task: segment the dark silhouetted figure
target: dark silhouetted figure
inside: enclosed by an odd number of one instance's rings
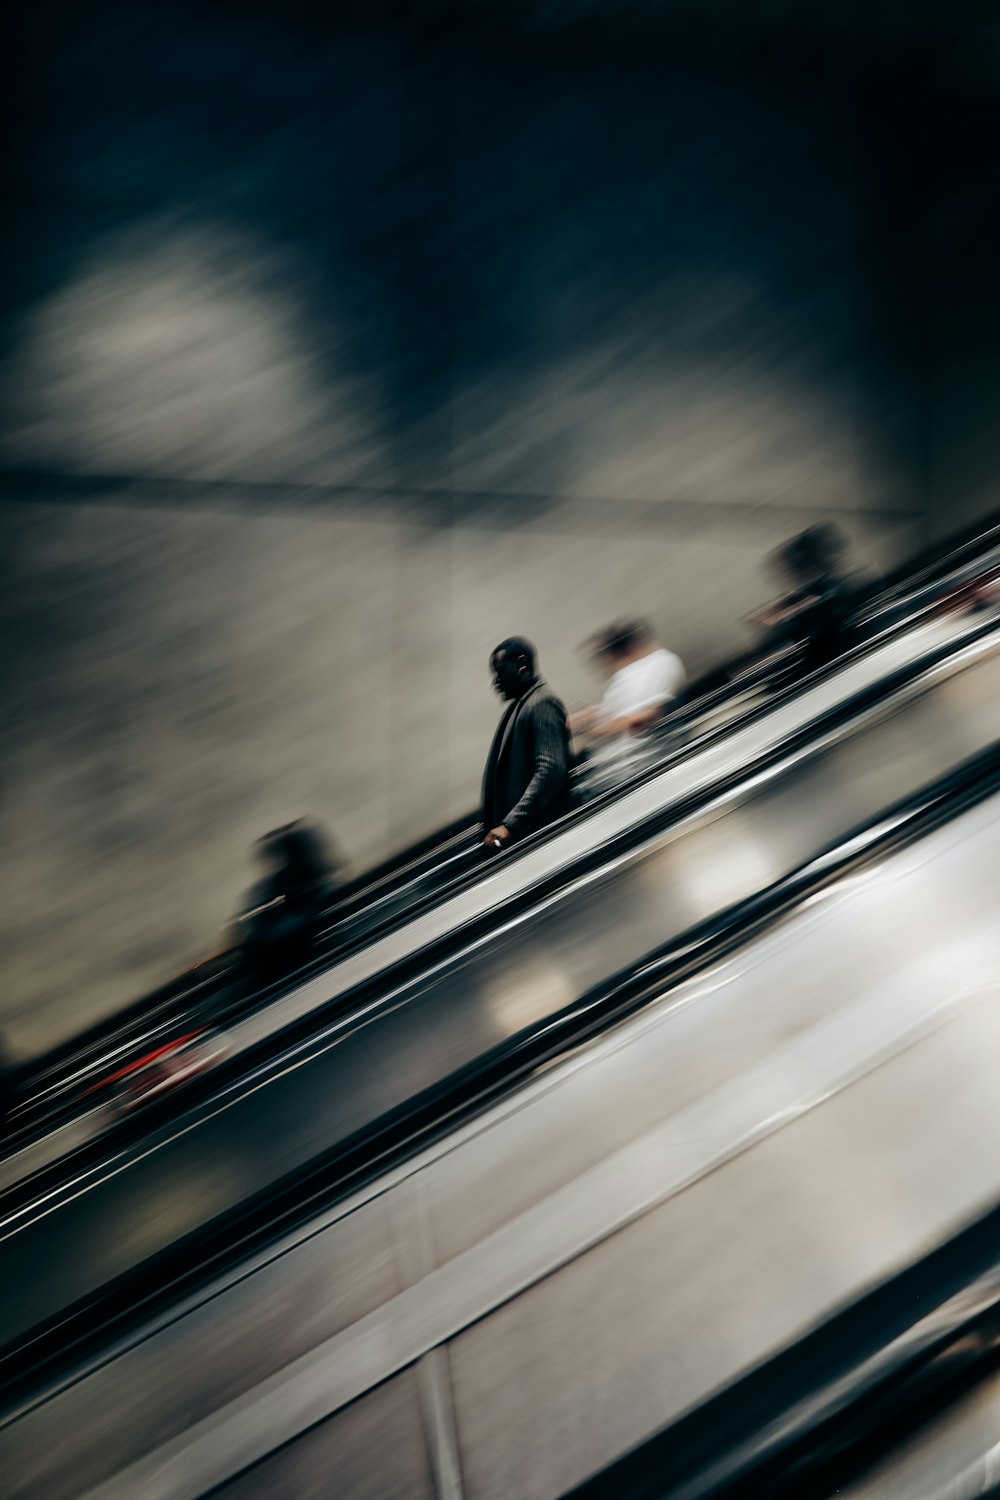
[[[770,629],[775,643],[792,642],[802,649],[802,669],[810,671],[831,661],[850,645],[850,619],[854,604],[853,593],[844,576],[841,564],[843,541],[834,526],[816,525],[799,534],[777,551],[774,561],[783,580],[792,591],[760,615],[761,622]]]
[[[336,864],[326,840],[318,828],[301,819],[264,835],[255,846],[255,855],[266,872],[249,893],[238,921],[241,950],[256,978],[274,979],[303,963],[336,899]]]
[[[494,852],[550,823],[571,807],[569,734],[564,706],[537,674],[535,649],[528,641],[514,637],[503,642],[493,652],[490,661],[495,691],[510,704],[498,727],[488,756],[483,786],[484,847]]]

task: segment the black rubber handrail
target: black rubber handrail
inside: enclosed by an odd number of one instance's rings
[[[665,994],[673,985],[702,971],[858,871],[880,862],[1000,790],[1000,741],[755,895],[727,909],[544,1021],[533,1025],[310,1162],[277,1184],[187,1236],[64,1312],[0,1350],[0,1399],[9,1404],[25,1399],[41,1384],[57,1378],[115,1338],[293,1230],[300,1228],[346,1195],[430,1145],[547,1066]]]
[[[41,1128],[52,1128],[67,1097],[71,1105],[97,1073],[110,1071],[118,1061],[159,1044],[179,1027],[214,1011],[235,974],[222,955],[208,975],[198,970],[140,1002],[40,1060],[17,1077],[9,1131],[25,1141]],[[682,759],[722,739],[801,691],[913,627],[914,621],[934,611],[938,602],[932,599],[874,639],[864,640],[835,661],[750,709],[731,723],[720,725],[642,769],[633,778],[609,790],[568,817],[574,819],[619,798]],[[277,995],[368,944],[401,921],[399,911],[390,911],[383,922],[352,940],[334,927],[316,960],[281,984],[236,1000],[236,1014],[264,1006]],[[461,819],[449,825],[444,846],[431,838],[373,873],[375,887],[386,881],[392,890],[393,873],[428,871],[434,864],[434,851],[462,845]],[[949,578],[957,567],[967,567],[1000,545],[1000,525],[978,533],[925,571],[926,580]],[[415,899],[404,911],[407,922],[481,879],[482,865],[465,858],[453,879]],[[568,819],[562,819],[505,856],[507,861],[564,831]],[[681,708],[667,721],[666,734],[706,712],[706,701]],[[364,878],[355,884],[353,901],[338,913],[338,920],[364,905],[364,892],[373,888]],[[748,684],[741,684],[735,695],[746,694]]]

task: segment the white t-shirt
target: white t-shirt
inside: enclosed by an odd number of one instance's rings
[[[683,689],[687,678],[683,665],[678,656],[663,648],[659,648],[621,668],[610,679],[598,712],[598,723],[607,725],[620,718],[630,717],[673,700]],[[626,733],[600,742],[590,758],[596,768],[610,768],[620,766],[641,753],[641,742],[633,735]]]
[[[622,717],[629,717],[670,701],[678,695],[685,685],[685,673],[683,665],[677,656],[663,648],[658,649],[626,665],[615,672],[609,682],[600,707],[600,720],[604,725]]]

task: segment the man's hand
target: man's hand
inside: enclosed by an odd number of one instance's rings
[[[816,604],[819,596],[812,594],[805,594],[800,597],[790,596],[763,609],[754,617],[759,624],[766,628],[771,628],[793,619]]]
[[[597,710],[593,707],[588,707],[572,712],[567,719],[567,725],[571,733],[577,735],[586,733],[593,729],[597,718]]]
[[[511,837],[509,829],[502,824],[486,833],[483,842],[484,847],[493,852],[499,852],[509,844]]]
[[[669,708],[669,702],[663,702],[630,716],[627,722],[627,731],[629,735],[636,737],[643,737],[653,731],[665,717]]]

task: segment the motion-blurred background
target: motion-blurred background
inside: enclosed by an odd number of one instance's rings
[[[9,156],[0,309],[0,618],[2,837],[0,1020],[16,1051],[31,1052],[65,1034],[69,994],[81,1026],[208,951],[248,876],[247,844],[266,828],[304,812],[325,820],[359,869],[472,808],[496,710],[486,663],[491,646],[515,630],[537,641],[545,674],[569,705],[594,697],[580,640],[615,614],[645,614],[695,675],[752,643],[744,616],[776,591],[763,565],[769,549],[815,519],[836,520],[861,571],[876,573],[997,506],[996,162],[1000,35],[992,7],[967,0],[660,0],[336,6],[99,2],[87,7],[41,1],[22,17],[13,57],[14,147]]]

